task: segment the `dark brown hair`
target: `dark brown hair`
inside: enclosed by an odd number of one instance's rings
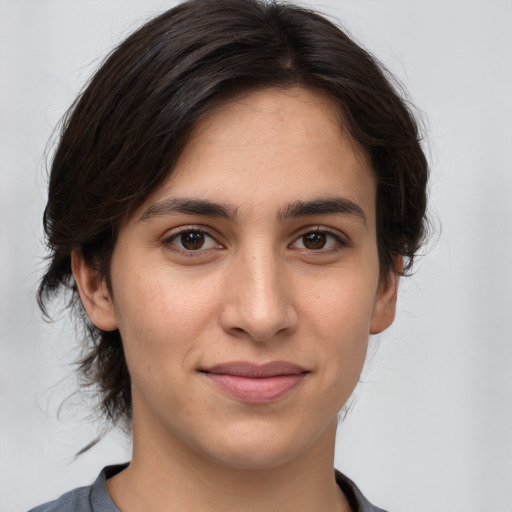
[[[112,424],[131,419],[130,380],[119,331],[104,332],[90,323],[81,304],[72,274],[70,256],[73,249],[81,250],[87,262],[108,279],[110,261],[121,219],[136,207],[167,178],[194,124],[218,103],[219,99],[254,88],[299,86],[324,92],[337,102],[342,113],[343,127],[370,158],[377,180],[377,238],[381,271],[389,270],[399,254],[405,257],[405,270],[409,269],[424,236],[426,199],[427,163],[419,142],[418,126],[406,103],[392,86],[389,76],[369,54],[326,18],[314,12],[291,4],[256,0],[193,0],[183,3],[155,18],[131,35],[110,54],[70,109],[63,122],[60,140],[51,165],[48,202],[44,214],[44,225],[50,252],[49,265],[42,279],[38,294],[40,306],[45,312],[48,301],[64,289],[70,292],[70,304],[83,320],[87,331],[80,368],[86,384],[93,386],[99,397],[102,412]]]

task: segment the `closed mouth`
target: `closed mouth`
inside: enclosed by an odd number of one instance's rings
[[[274,361],[263,364],[256,364],[248,362],[235,361],[231,362],[218,364],[201,370],[206,373],[215,374],[220,374],[252,378],[262,378],[283,375],[296,375],[308,372],[307,370],[296,364],[284,361]]]
[[[237,362],[222,363],[201,370],[201,372],[223,392],[238,401],[251,404],[260,404],[272,402],[282,397],[299,385],[302,380],[310,372],[299,365],[283,361],[275,361],[259,365],[247,362]]]

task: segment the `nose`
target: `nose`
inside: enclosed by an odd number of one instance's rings
[[[239,257],[230,270],[230,274],[225,283],[227,288],[220,316],[220,322],[224,331],[233,336],[251,339],[258,342],[265,342],[295,332],[298,324],[297,310],[292,299],[292,291],[286,277],[287,273],[278,257],[273,254],[271,250],[261,250],[248,255]]]

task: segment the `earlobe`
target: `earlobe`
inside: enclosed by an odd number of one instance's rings
[[[395,265],[388,272],[386,276],[383,276],[379,285],[372,315],[370,330],[370,334],[379,334],[390,326],[395,318],[397,297],[399,281],[403,267],[403,257],[401,256],[396,259]]]
[[[72,270],[79,292],[81,300],[92,323],[97,327],[105,331],[111,331],[118,328],[117,320],[115,314],[114,306],[104,278],[100,277],[97,271],[86,262],[79,250],[73,250],[71,256],[71,262]]]

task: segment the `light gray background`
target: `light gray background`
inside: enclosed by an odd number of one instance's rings
[[[432,167],[432,211],[443,226],[440,238],[420,264],[416,275],[403,282],[396,325],[372,343],[371,357],[358,391],[356,405],[340,429],[336,465],[354,479],[373,501],[393,512],[512,512],[512,202],[512,2],[508,0],[421,1],[389,0],[311,0],[307,3],[338,17],[355,38],[382,60],[403,81],[413,100],[426,115]],[[44,149],[54,126],[105,53],[149,16],[173,5],[173,1],[84,0],[0,0],[0,402],[0,511],[22,511],[78,485],[90,484],[103,465],[129,459],[129,448],[122,435],[114,434],[74,463],[73,454],[95,435],[95,426],[87,422],[80,398],[68,401],[57,420],[59,404],[77,388],[70,374],[75,353],[67,317],[49,326],[42,321],[34,302],[36,283],[44,266],[41,227],[45,192]]]

